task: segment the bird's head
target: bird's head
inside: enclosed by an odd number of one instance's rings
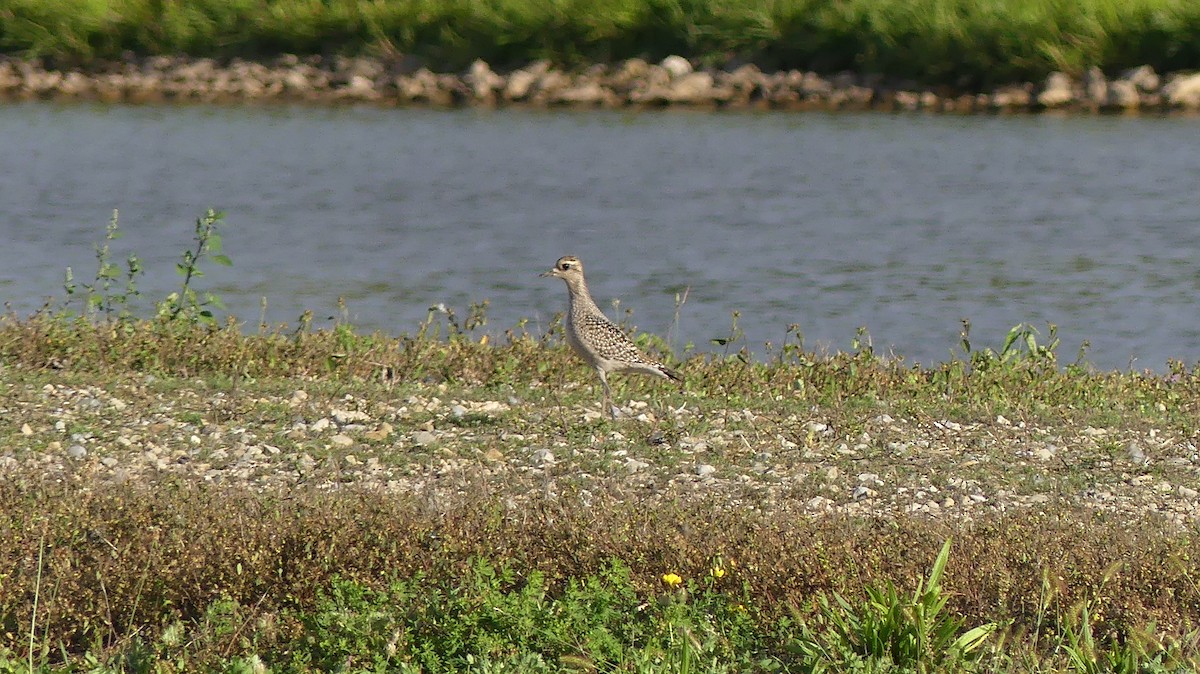
[[[541,274],[540,277],[551,277],[560,278],[566,280],[577,278],[582,278],[583,272],[583,264],[577,257],[569,255],[558,259],[553,268]]]

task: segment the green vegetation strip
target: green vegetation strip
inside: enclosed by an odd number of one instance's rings
[[[374,670],[461,671],[484,662],[508,671],[812,671],[812,666],[881,671],[1067,671],[1071,657],[1130,658],[1148,671],[1170,671],[1199,663],[1195,617],[1200,609],[1195,534],[1165,533],[1150,519],[1131,528],[1088,513],[1064,511],[994,517],[957,525],[913,518],[884,522],[838,517],[758,517],[714,501],[646,508],[630,503],[537,497],[517,509],[476,497],[434,510],[419,495],[395,496],[346,488],[330,493],[308,488],[272,494],[175,481],[117,486],[13,483],[1,485],[0,663],[17,672],[32,639],[35,664],[60,662],[153,672],[152,662],[173,671],[258,661],[280,671]],[[679,668],[691,656],[696,669]]]
[[[650,336],[636,337],[686,375],[682,388],[624,378],[615,390],[627,417],[611,422],[600,413],[592,375],[562,346],[559,334],[485,333],[486,303],[465,312],[434,311],[412,336],[361,335],[350,326],[246,326],[217,319],[221,298],[202,290],[207,267],[234,263],[221,252],[221,215],[208,212],[179,259],[180,289],[145,309],[136,283],[143,271],[136,255],[115,264],[109,245],[120,234],[113,217],[90,281],[67,276],[63,295],[34,316],[0,319],[0,672],[55,671],[537,671],[1184,672],[1200,668],[1200,497],[1200,371],[1173,362],[1166,374],[1092,372],[1083,361],[1060,364],[1054,334],[1019,325],[993,347],[981,347],[965,325],[958,358],[927,368],[876,355],[861,334],[848,354],[805,351],[793,332],[762,361],[749,358],[735,320],[721,355],[671,354]]]
[[[9,0],[0,10],[0,48],[10,53],[46,57],[69,64],[123,58],[126,52],[141,56],[185,53],[195,56],[259,58],[281,54],[412,54],[436,69],[459,69],[479,57],[501,68],[545,58],[562,65],[607,63],[635,56],[656,59],[675,53],[715,67],[734,61],[752,61],[768,69],[848,70],[935,84],[982,87],[1039,78],[1056,69],[1078,74],[1091,65],[1110,71],[1146,64],[1163,73],[1200,68],[1200,4],[1186,0],[1081,0],[1077,2],[1029,2],[1025,0],[753,0],[734,3],[717,0],[486,0],[324,0],[185,0],[177,3],[152,0]]]

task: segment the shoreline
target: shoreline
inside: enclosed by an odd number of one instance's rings
[[[297,103],[318,105],[357,104],[442,108],[631,109],[686,108],[693,109],[824,111],[919,111],[950,114],[1067,112],[1093,114],[1200,112],[1200,72],[1160,74],[1145,65],[1110,76],[1093,67],[1077,78],[1055,71],[1042,82],[1017,82],[984,92],[958,91],[846,72],[830,75],[794,70],[767,73],[750,64],[731,69],[698,69],[684,57],[670,56],[655,64],[637,58],[575,71],[559,70],[544,61],[501,73],[480,59],[461,73],[435,72],[411,60],[287,55],[261,61],[159,56],[106,63],[83,69],[55,69],[36,59],[0,58],[0,103],[30,101],[85,102],[148,104]]]

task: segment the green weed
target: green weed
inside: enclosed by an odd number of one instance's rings
[[[952,671],[969,663],[997,627],[995,623],[980,625],[964,632],[962,620],[943,613],[948,599],[942,589],[941,580],[949,557],[950,543],[947,539],[934,563],[928,577],[908,596],[902,595],[890,581],[883,587],[867,587],[865,604],[857,608],[839,594],[819,596],[817,627],[801,622],[801,636],[794,645],[811,671],[884,671],[891,667],[920,673]]]

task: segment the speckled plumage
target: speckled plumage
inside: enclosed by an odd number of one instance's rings
[[[604,391],[604,406],[615,417],[618,409],[611,405],[611,391],[606,377],[610,373],[640,373],[682,381],[681,375],[639,350],[620,328],[607,319],[590,296],[584,275],[582,262],[574,256],[564,256],[557,261],[554,267],[541,276],[561,278],[567,284],[569,295],[569,307],[566,320],[565,331],[568,343],[579,356],[597,371]]]

